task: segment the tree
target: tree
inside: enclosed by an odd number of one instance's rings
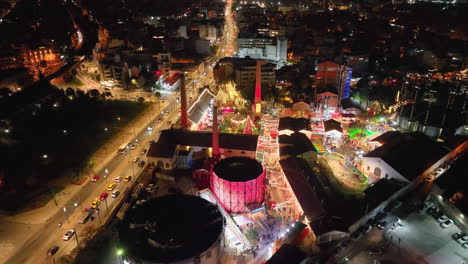
[[[3,98],[11,95],[12,93],[12,92],[9,88],[5,87],[1,88],[0,89],[0,98]]]
[[[154,96],[158,99],[162,98],[161,97],[161,93],[159,92],[155,92]]]
[[[89,91],[89,95],[94,98],[97,98],[100,94],[100,93],[97,89],[93,89]]]
[[[146,99],[142,97],[138,97],[138,101],[139,103],[143,103],[145,100]]]
[[[75,96],[75,90],[73,89],[74,88],[68,87],[65,92],[65,95],[68,96]]]

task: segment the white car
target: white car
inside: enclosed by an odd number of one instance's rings
[[[117,183],[121,182],[122,181],[122,177],[120,176],[116,178],[115,181]]]
[[[134,163],[138,162],[140,158],[139,157],[135,157],[133,160],[133,164]]]
[[[116,190],[111,193],[111,197],[114,198],[119,197],[117,196],[121,193],[120,192],[119,190]]]
[[[462,247],[466,249],[468,249],[468,243],[464,243],[463,245],[462,243]]]
[[[441,223],[441,227],[444,228],[446,228],[452,225],[453,225],[454,222],[450,219],[446,220],[446,221]]]
[[[65,241],[68,241],[75,233],[75,231],[73,230],[68,230],[64,235],[62,239]]]
[[[440,223],[442,223],[450,219],[444,214],[445,215],[442,215],[436,220]]]
[[[458,238],[457,241],[458,243],[463,244],[467,243],[468,241],[468,235],[464,235],[464,236]]]

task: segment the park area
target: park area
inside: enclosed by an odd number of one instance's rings
[[[105,100],[80,91],[72,92],[68,90],[64,92],[48,84],[47,91],[48,95],[38,102],[35,98],[33,104],[22,101],[22,106],[17,108],[16,112],[9,115],[9,120],[1,125],[8,126],[8,133],[1,137],[0,153],[3,158],[0,186],[2,193],[0,199],[10,201],[0,204],[0,209],[17,211],[26,209],[31,205],[31,201],[42,201],[46,203],[51,197],[51,190],[60,186],[49,186],[52,181],[65,174],[69,177],[69,182],[79,184],[79,180],[76,176],[96,165],[91,157],[96,150],[117,133],[146,108],[147,104],[128,101],[112,100]],[[5,102],[11,106],[15,101]],[[35,203],[34,207],[40,206]]]

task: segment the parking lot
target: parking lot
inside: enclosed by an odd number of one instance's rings
[[[370,229],[366,228],[370,224],[365,224],[352,234],[347,247],[341,249],[340,259],[342,263],[364,264],[393,263],[410,263],[459,264],[468,263],[468,249],[463,247],[463,239],[459,239],[461,243],[457,242],[453,235],[461,231],[456,224],[448,223],[451,213],[442,209],[451,209],[434,202],[428,203],[423,207],[418,207],[414,200],[410,199],[396,206],[394,202],[385,213],[381,212],[374,219],[374,227]],[[379,228],[380,222],[387,223]],[[355,235],[359,232],[363,235]],[[437,208],[428,209],[434,206]]]
[[[386,229],[384,236],[395,244],[402,248],[404,248],[417,255],[422,257],[429,263],[468,263],[468,249],[463,248],[462,245],[455,241],[451,236],[461,230],[456,225],[452,225],[445,228],[441,228],[441,223],[439,223],[435,217],[426,212],[416,210],[400,221],[402,225],[392,229]]]

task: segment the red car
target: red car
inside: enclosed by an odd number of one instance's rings
[[[100,177],[97,175],[96,175],[92,178],[92,182],[97,182],[98,181]]]
[[[103,192],[100,196],[100,199],[103,200],[107,198],[108,197],[108,193],[107,192]]]

